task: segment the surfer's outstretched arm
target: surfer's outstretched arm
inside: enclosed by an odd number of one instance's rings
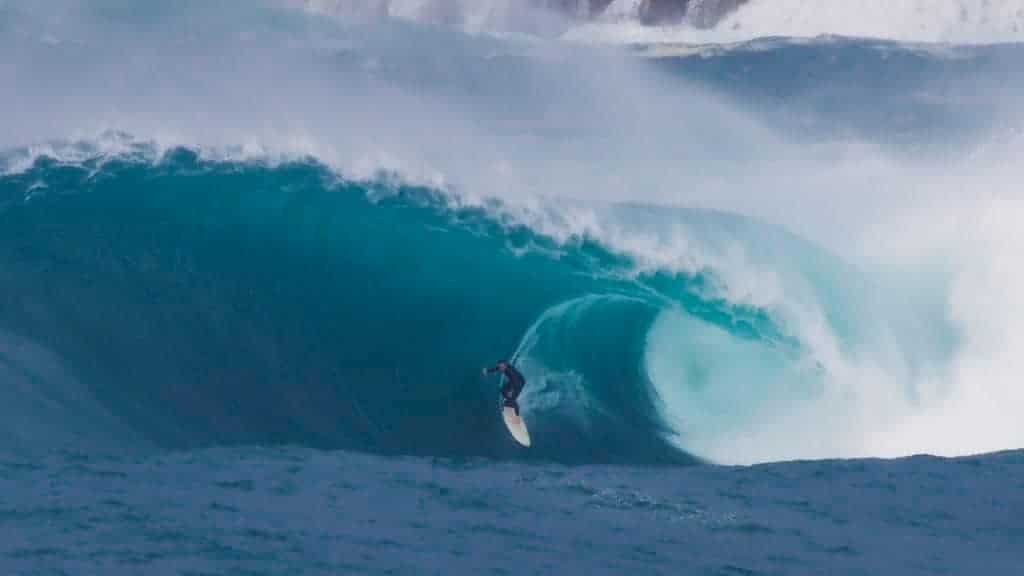
[[[489,367],[483,369],[483,374],[486,375],[496,372],[501,372],[505,373],[508,368],[507,362],[498,362],[495,366]]]

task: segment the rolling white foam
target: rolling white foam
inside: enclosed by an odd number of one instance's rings
[[[721,22],[716,28],[719,32],[750,37],[777,36],[805,37],[823,35],[836,35],[922,42],[982,43],[1018,41],[1024,40],[1024,0],[900,0],[890,1],[868,0],[754,0]]]
[[[597,20],[574,26],[565,33],[565,38],[585,42],[639,44],[681,44],[700,45],[737,43],[772,37],[809,38],[840,36],[923,43],[983,44],[1024,41],[1024,0],[1002,0],[998,2],[983,0],[751,0],[710,28],[697,28],[685,23],[672,25],[646,26],[634,19]]]

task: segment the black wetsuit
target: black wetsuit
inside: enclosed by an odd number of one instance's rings
[[[504,399],[503,406],[508,406],[513,408],[518,416],[519,412],[519,407],[516,401],[525,385],[525,377],[508,362],[499,362],[496,366],[485,369],[485,373],[501,372],[505,377],[505,381],[500,390],[501,395]]]

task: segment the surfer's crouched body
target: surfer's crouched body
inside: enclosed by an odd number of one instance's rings
[[[512,367],[510,363],[504,361],[500,361],[493,367],[484,369],[485,375],[500,371],[505,377],[505,381],[500,390],[501,395],[504,399],[503,406],[512,407],[518,417],[519,414],[519,406],[516,400],[520,394],[525,384],[525,380],[521,373]]]

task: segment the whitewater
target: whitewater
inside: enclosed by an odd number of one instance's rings
[[[1024,272],[1020,269],[1024,135],[1024,3],[975,1],[821,2],[750,0],[709,26],[640,24],[637,3],[615,2],[604,16],[585,20],[532,3],[438,1],[84,2],[0,2],[0,220],[0,486],[14,498],[0,506],[0,524],[18,536],[0,546],[1,562],[13,573],[104,572],[471,573],[576,568],[603,573],[930,573],[1021,569],[1020,485],[1023,445]],[[534,445],[526,450],[512,442],[497,412],[496,384],[479,369],[513,355],[528,382],[520,402]]]

